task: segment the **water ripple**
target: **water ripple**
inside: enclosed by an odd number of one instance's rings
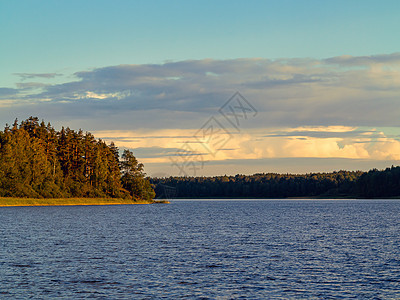
[[[0,299],[32,298],[45,299],[57,298],[74,299],[86,298],[115,299],[133,298],[138,299],[280,299],[284,298],[347,299],[391,299],[400,298],[400,201],[268,201],[176,201],[167,206],[101,206],[0,208]]]

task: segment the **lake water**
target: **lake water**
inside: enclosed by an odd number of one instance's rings
[[[173,201],[168,205],[39,207],[20,207],[0,208],[0,299],[18,299],[22,298],[45,299],[59,298],[72,299],[90,298],[107,299],[177,299],[181,298],[224,299],[263,299],[300,298],[331,299],[344,298],[385,299],[400,298],[400,200],[268,200],[224,201]]]

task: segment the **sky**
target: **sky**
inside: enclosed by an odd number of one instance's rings
[[[114,141],[120,149],[130,149],[145,166],[145,170],[149,176],[204,176],[266,173],[270,172],[291,173],[328,172],[336,170],[366,170],[400,164],[400,40],[397,36],[400,25],[400,2],[396,0],[376,1],[291,1],[70,1],[15,1],[1,0],[0,8],[0,123],[4,125],[35,116],[59,129],[63,126],[88,131],[108,142]]]

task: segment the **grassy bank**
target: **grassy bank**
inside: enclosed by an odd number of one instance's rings
[[[55,206],[78,205],[120,205],[143,204],[150,204],[156,202],[148,201],[135,201],[127,199],[103,198],[71,198],[49,199],[20,198],[7,197],[1,198],[0,196],[0,207],[11,206]]]

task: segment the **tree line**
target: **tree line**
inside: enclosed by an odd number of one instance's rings
[[[50,198],[79,197],[97,197],[130,198],[139,200],[150,200],[154,198],[155,194],[153,189],[143,170],[143,164],[139,163],[131,151],[125,150],[120,158],[119,150],[114,143],[107,145],[103,140],[97,140],[90,132],[76,131],[62,127],[61,131],[56,131],[50,124],[40,123],[38,117],[32,117],[20,123],[16,120],[12,126],[6,125],[4,131],[0,131],[0,197],[7,197]]]
[[[222,176],[208,177],[184,177],[152,178],[151,181],[155,186],[155,191],[157,196],[164,195],[166,187],[174,190],[174,197],[179,198],[276,198],[299,197],[321,197],[368,198],[400,197],[400,167],[393,167],[381,171],[374,169],[368,172],[356,171],[337,171],[329,173],[291,174],[263,173],[251,175]]]

